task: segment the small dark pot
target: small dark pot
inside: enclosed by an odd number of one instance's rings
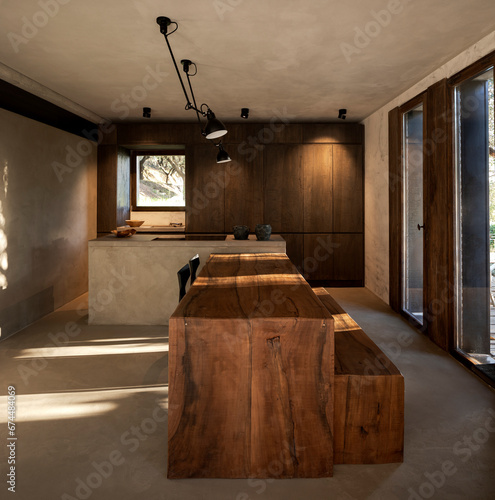
[[[257,224],[255,228],[255,232],[257,239],[258,240],[262,241],[266,241],[270,239],[271,234],[272,230],[271,225],[267,224]]]
[[[233,230],[234,238],[237,240],[244,240],[248,238],[250,230],[250,228],[246,226],[242,225],[235,225],[237,226],[233,226]]]

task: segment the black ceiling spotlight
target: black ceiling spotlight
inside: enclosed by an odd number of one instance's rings
[[[208,105],[204,103],[198,108],[192,87],[190,77],[195,76],[197,72],[196,64],[187,59],[180,60],[186,76],[191,96],[190,99],[178,68],[172,49],[168,40],[168,36],[174,33],[178,28],[178,23],[171,21],[169,17],[160,16],[155,20],[160,27],[160,31],[164,36],[186,100],[185,110],[192,109],[196,111],[198,122],[201,128],[201,132],[207,139],[212,140],[217,139],[225,135],[227,131],[224,124],[214,116],[215,115]],[[200,116],[207,119],[205,127],[202,127]],[[168,26],[175,25],[174,29],[168,33]],[[190,74],[190,68],[194,65],[194,73]],[[228,160],[224,159],[223,161],[230,161],[230,157]],[[220,152],[223,151],[223,147]]]
[[[215,145],[219,148],[219,151],[217,155],[217,163],[222,163],[231,161],[231,159],[229,155],[224,149],[222,144],[221,142]]]
[[[143,117],[146,118],[151,118],[151,108],[149,107],[143,107]]]
[[[341,109],[339,109],[339,114],[338,118],[341,119],[345,120],[346,119],[347,109],[343,108]]]
[[[241,118],[248,119],[249,115],[249,108],[242,108],[241,111]]]

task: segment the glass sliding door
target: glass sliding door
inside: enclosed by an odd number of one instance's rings
[[[403,251],[402,280],[402,309],[422,325],[423,321],[423,239],[424,235],[423,206],[423,103],[403,114],[403,122],[402,126],[403,134],[402,142],[403,160],[403,241],[402,245]]]
[[[486,356],[490,354],[490,335],[495,339],[495,156],[494,107],[494,90],[493,67],[459,84],[455,89],[456,211],[456,337],[457,349],[467,354],[483,363]]]

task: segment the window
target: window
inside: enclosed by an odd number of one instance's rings
[[[184,150],[159,151],[135,151],[132,156],[133,169],[131,194],[133,210],[185,210],[185,170],[186,162]]]
[[[495,328],[492,324],[495,317],[495,246],[492,240],[495,232],[495,163],[494,84],[493,67],[475,76],[464,81],[455,87],[456,163],[456,307],[457,312],[456,325],[456,337],[457,349],[482,362],[490,352],[490,337],[495,335]]]
[[[423,248],[424,244],[423,231],[424,226],[423,219],[423,131],[424,125],[423,102],[403,114],[403,122],[402,126],[403,134],[402,142],[403,170],[403,241],[403,252],[404,258],[402,284],[403,282],[403,309],[423,326],[423,277]]]

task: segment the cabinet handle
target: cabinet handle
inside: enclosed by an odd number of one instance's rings
[[[418,224],[417,226],[418,230],[424,229],[424,224],[422,225]]]

